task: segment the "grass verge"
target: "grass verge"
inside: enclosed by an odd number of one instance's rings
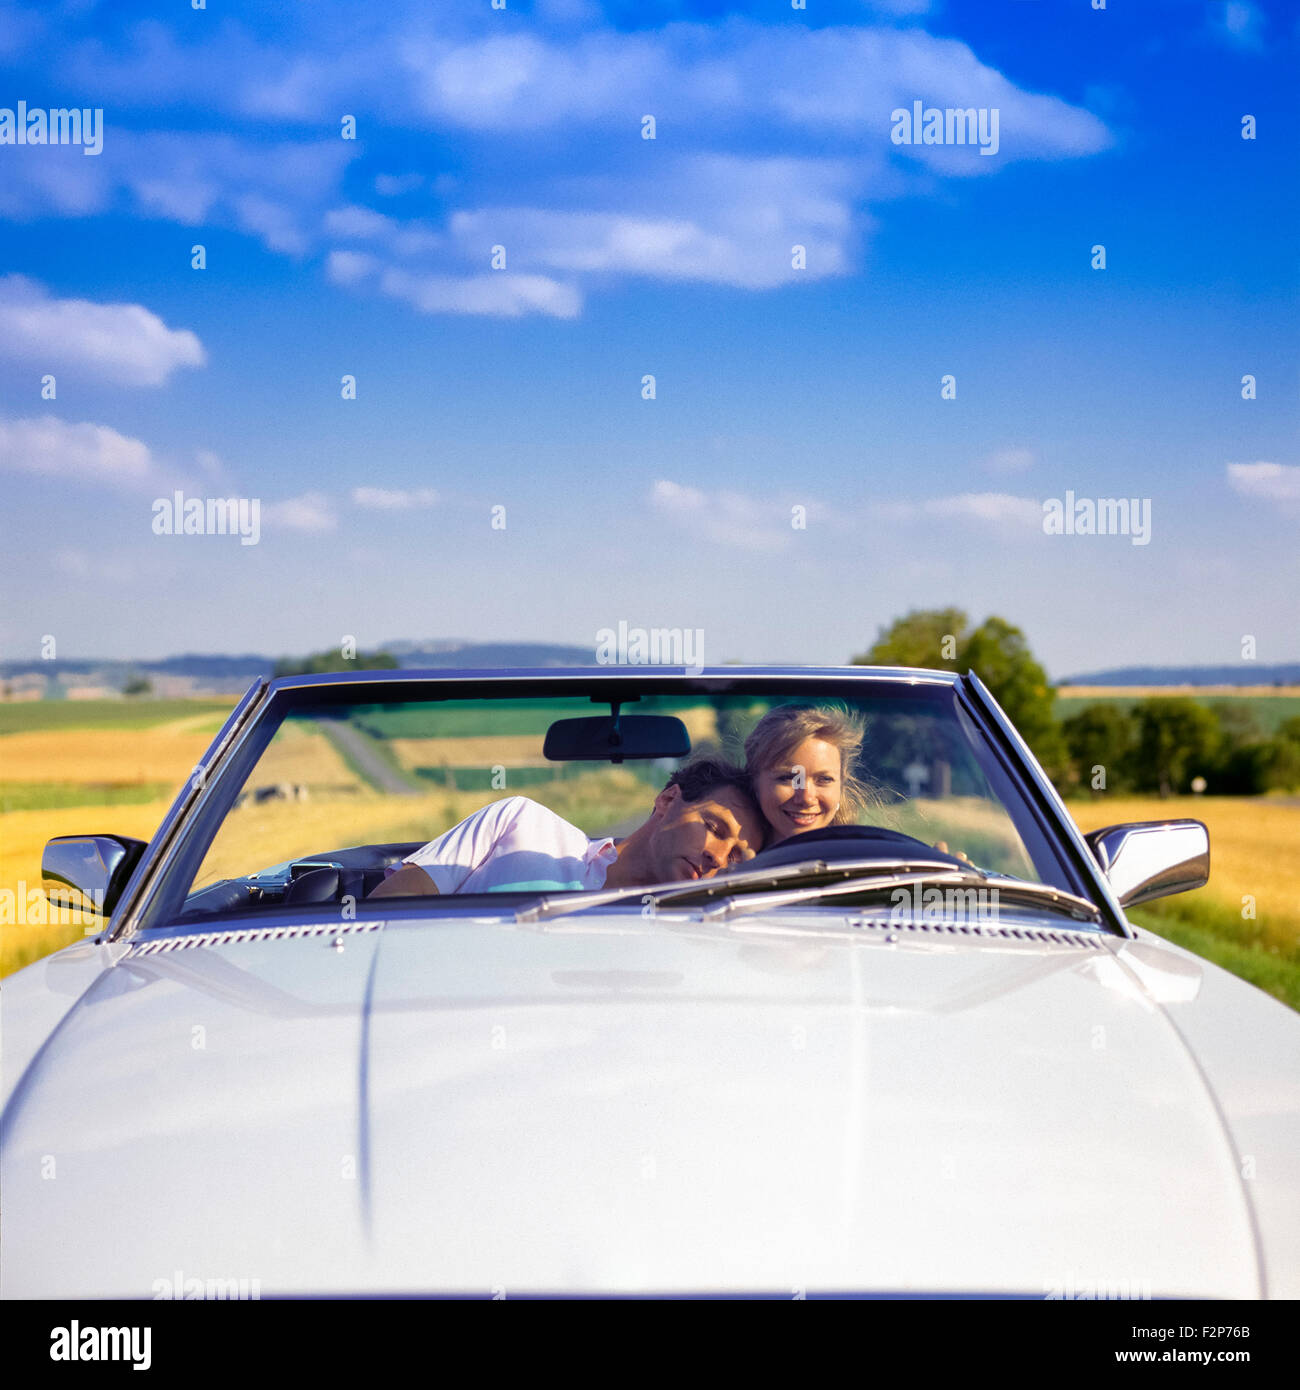
[[[218,732],[234,701],[227,700],[175,698],[140,700],[44,700],[0,702],[0,735],[15,733],[83,729],[144,729],[175,720],[211,716],[198,725],[200,731]]]
[[[1231,908],[1194,894],[1161,901],[1130,910],[1127,915],[1135,925],[1151,931],[1233,973],[1295,1009],[1300,1011],[1300,947],[1272,942],[1249,921],[1243,921]]]

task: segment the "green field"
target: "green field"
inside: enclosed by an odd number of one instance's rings
[[[542,735],[556,719],[608,715],[610,707],[579,697],[549,701],[532,700],[434,701],[398,708],[360,707],[351,714],[352,721],[378,738],[452,737]],[[645,697],[626,708],[628,713],[679,713],[710,705],[709,697],[693,696],[679,699],[668,697]]]
[[[200,730],[216,735],[233,707],[235,701],[210,699],[123,699],[119,700],[41,700],[0,702],[0,735],[25,732],[92,729],[146,729],[161,723],[208,714],[212,716],[209,722],[199,726]]]
[[[118,783],[16,783],[0,783],[0,813],[24,810],[42,810],[82,806],[109,806],[139,804],[157,800],[174,792],[176,788],[173,784],[160,782]]]
[[[1147,929],[1208,960],[1300,1011],[1300,945],[1272,944],[1263,933],[1242,922],[1239,914],[1205,896],[1207,890],[1173,897],[1130,910],[1127,915],[1136,926]]]

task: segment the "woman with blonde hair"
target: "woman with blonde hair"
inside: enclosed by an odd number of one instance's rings
[[[745,758],[757,801],[771,829],[769,845],[794,835],[832,825],[855,824],[871,803],[867,787],[854,776],[853,767],[862,745],[865,727],[860,715],[832,706],[777,705],[765,714],[744,742]]]

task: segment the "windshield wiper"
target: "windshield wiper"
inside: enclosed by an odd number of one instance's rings
[[[1046,885],[962,870],[937,874],[898,874],[886,879],[800,886],[776,891],[731,897],[703,913],[704,921],[714,921],[765,910],[775,910],[816,900],[866,893],[889,892],[899,887],[922,886],[969,888],[995,895],[991,904],[975,903],[973,910],[964,903],[958,911],[963,919],[996,922],[999,905],[1004,899],[1062,913],[1074,919],[1102,923],[1104,919],[1099,908],[1088,900]]]
[[[557,897],[544,897],[516,914],[516,921],[531,922],[580,911],[590,907],[612,906],[627,901],[652,901],[656,904],[685,903],[697,898],[706,901],[712,898],[770,886],[774,888],[796,883],[806,883],[815,878],[851,878],[864,871],[922,868],[943,869],[953,867],[945,862],[922,860],[871,860],[830,863],[821,860],[758,870],[735,870],[706,879],[567,893]]]
[[[768,869],[735,871],[704,880],[565,894],[559,897],[545,897],[515,914],[518,922],[537,922],[594,908],[639,901],[659,906],[684,906],[751,894],[762,898],[752,910],[810,900],[820,896],[891,888],[911,883],[993,886],[1001,896],[1024,890],[1039,905],[1054,905],[1076,917],[1082,914],[1101,922],[1100,910],[1087,900],[1047,886],[989,872],[975,867],[957,866],[946,860],[874,858],[833,862],[817,861]]]

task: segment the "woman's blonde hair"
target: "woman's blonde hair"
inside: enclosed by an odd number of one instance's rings
[[[809,738],[823,741],[837,748],[841,755],[841,798],[839,807],[831,822],[835,824],[854,824],[874,805],[875,799],[866,785],[855,775],[855,765],[864,739],[865,725],[861,715],[835,706],[778,705],[769,710],[746,738],[744,746],[746,769],[752,777],[775,766],[789,763],[795,749]]]

